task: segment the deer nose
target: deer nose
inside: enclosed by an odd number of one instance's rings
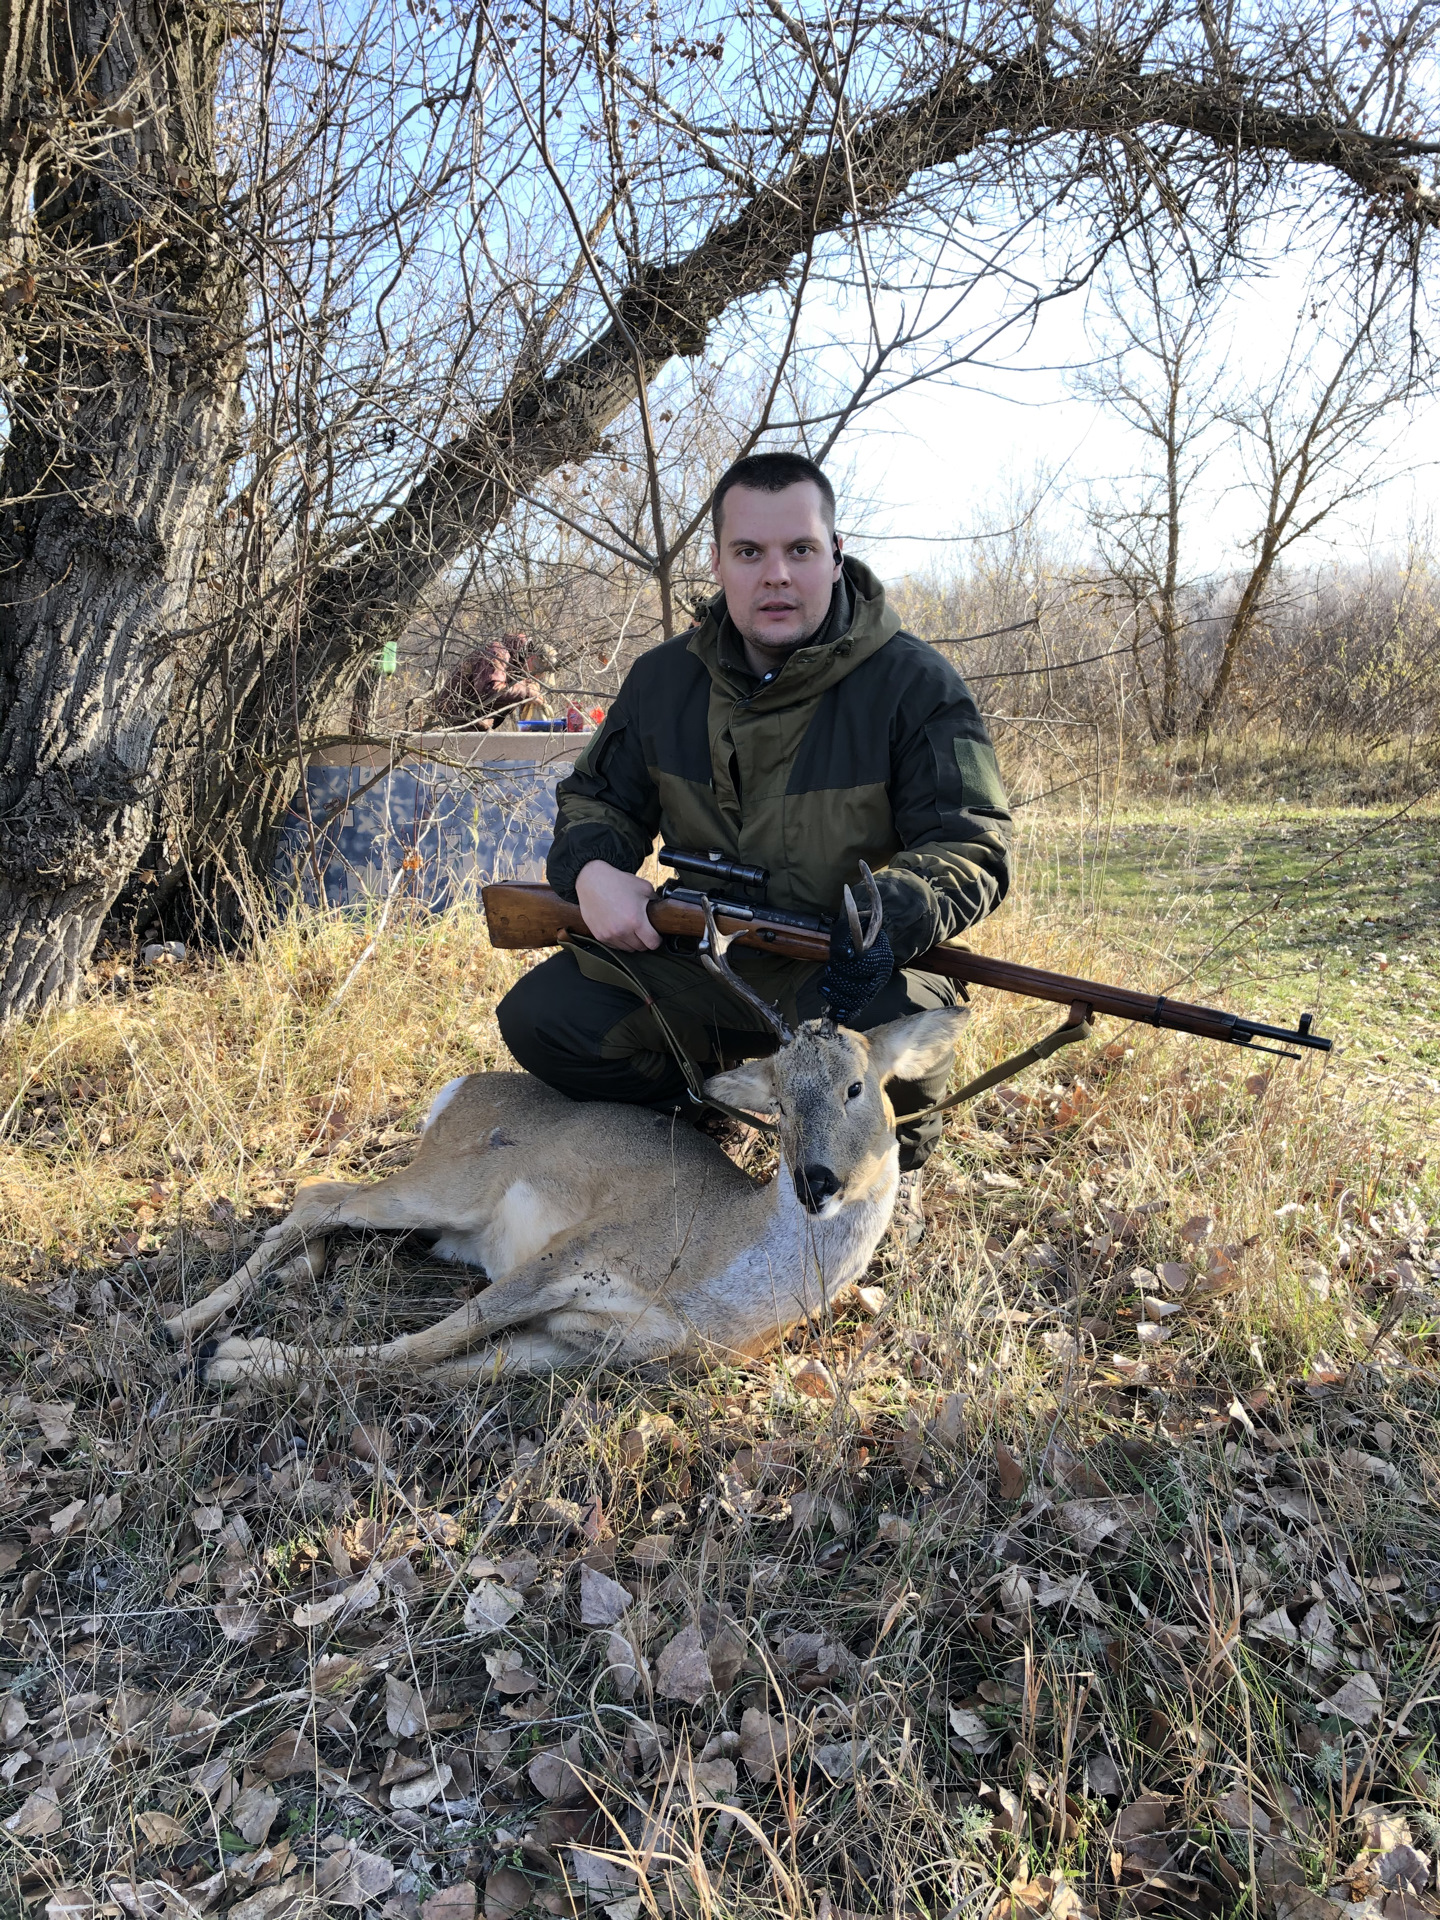
[[[842,1182],[829,1167],[814,1163],[795,1169],[794,1180],[797,1195],[805,1209],[813,1214],[821,1211],[827,1199],[841,1190]]]

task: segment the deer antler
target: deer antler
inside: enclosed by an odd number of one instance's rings
[[[858,865],[867,891],[869,912],[863,930],[855,899],[850,887],[846,885],[843,891],[845,910],[856,952],[868,951],[879,936],[883,921],[883,906],[878,886],[867,863],[862,859]]]
[[[734,972],[725,957],[738,932],[727,935],[720,934],[716,923],[714,909],[708,897],[702,896],[702,907],[706,924],[706,933],[699,949],[699,956],[705,968],[757,1011],[783,1044],[790,1044],[793,1035],[777,1008],[763,998]]]

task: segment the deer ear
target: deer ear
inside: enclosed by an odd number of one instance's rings
[[[704,1090],[707,1095],[728,1105],[763,1114],[773,1113],[776,1103],[776,1095],[771,1058],[761,1057],[705,1080]]]
[[[885,1024],[866,1035],[872,1066],[882,1083],[894,1078],[915,1082],[950,1064],[961,1033],[971,1014],[967,1007],[932,1009]]]

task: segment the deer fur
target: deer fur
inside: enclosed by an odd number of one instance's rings
[[[434,1231],[438,1255],[483,1268],[491,1284],[437,1324],[378,1344],[332,1349],[233,1336],[198,1352],[199,1371],[211,1383],[290,1378],[320,1364],[370,1371],[403,1364],[452,1382],[508,1371],[540,1372],[603,1362],[616,1368],[670,1358],[736,1359],[756,1356],[862,1276],[889,1224],[898,1186],[898,1151],[886,1081],[920,1079],[951,1057],[967,1012],[959,1007],[914,1014],[862,1035],[823,1020],[806,1023],[771,1055],[715,1076],[706,1087],[716,1100],[775,1118],[782,1162],[775,1180],[758,1186],[710,1139],[673,1116],[614,1103],[576,1103],[525,1074],[484,1073],[453,1081],[436,1096],[412,1164],[369,1186],[324,1180],[301,1187],[292,1211],[226,1285],[165,1323],[171,1340],[188,1346],[252,1293],[268,1274],[286,1279],[320,1271],[325,1236],[335,1228]]]

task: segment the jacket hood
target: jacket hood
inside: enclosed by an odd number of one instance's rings
[[[687,650],[703,661],[715,682],[755,713],[778,709],[813,698],[841,680],[882,647],[900,630],[900,618],[888,607],[883,585],[864,563],[846,555],[841,566],[851,608],[849,623],[837,637],[802,646],[789,655],[771,683],[762,686],[750,673],[733,667],[724,657],[721,634],[730,621],[723,592],[708,602],[699,625],[689,640]]]

